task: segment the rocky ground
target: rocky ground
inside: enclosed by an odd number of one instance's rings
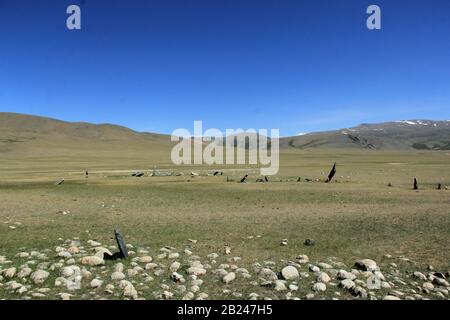
[[[187,240],[185,248],[181,250],[168,246],[157,250],[128,245],[130,257],[125,260],[107,261],[103,259],[104,254],[118,251],[114,245],[105,247],[92,239],[84,243],[76,239],[61,240],[54,248],[39,251],[22,249],[13,256],[0,256],[0,297],[4,299],[183,299],[251,299],[363,299],[406,300],[449,299],[449,271],[435,271],[431,265],[425,270],[417,270],[416,264],[405,257],[386,254],[383,265],[379,265],[374,261],[363,257],[349,267],[334,256],[321,262],[303,254],[280,261],[256,261],[249,265],[241,265],[241,257],[233,256],[232,248],[226,247],[220,252],[201,257],[195,254],[196,240]],[[407,269],[398,267],[399,263],[408,265]],[[280,243],[287,246],[287,238]]]

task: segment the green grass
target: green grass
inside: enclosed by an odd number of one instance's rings
[[[281,265],[282,261],[293,260],[299,254],[307,254],[312,261],[321,262],[333,256],[351,266],[357,258],[370,258],[381,263],[385,254],[408,257],[417,264],[416,269],[422,270],[429,264],[441,270],[450,270],[448,245],[450,241],[450,190],[434,190],[437,184],[450,185],[450,157],[448,153],[430,152],[418,153],[370,152],[304,152],[294,151],[282,154],[280,174],[269,183],[254,183],[258,175],[251,175],[249,183],[226,182],[227,174],[238,180],[242,173],[227,172],[222,177],[144,177],[139,179],[113,171],[144,167],[145,159],[130,159],[120,167],[117,160],[87,163],[102,172],[92,174],[86,180],[77,159],[71,159],[64,169],[64,162],[18,160],[14,162],[0,160],[0,170],[3,174],[0,185],[0,255],[14,256],[22,248],[42,250],[47,249],[54,250],[59,238],[68,239],[78,237],[83,241],[93,239],[109,245],[114,244],[112,229],[118,226],[127,241],[135,246],[148,248],[153,257],[162,246],[173,246],[182,251],[189,239],[198,239],[194,253],[203,257],[212,252],[222,253],[224,245],[231,245],[233,256],[243,257],[240,265],[249,269],[253,262],[271,260]],[[298,176],[323,179],[334,161],[338,161],[337,182],[329,184],[321,182],[294,182]],[[215,169],[206,167],[172,168],[187,173],[193,170],[204,172]],[[411,190],[412,176],[417,176],[421,187],[418,192]],[[312,247],[303,246],[305,238],[315,239],[318,243]],[[66,177],[66,184],[55,186],[53,181],[62,176]],[[207,285],[220,296],[217,283],[212,282]],[[279,246],[282,238],[289,239],[289,246]],[[8,226],[15,222],[21,222],[14,231]],[[68,215],[57,214],[61,210],[71,211]],[[158,159],[150,159],[150,163],[157,163]],[[394,187],[386,187],[389,181]]]

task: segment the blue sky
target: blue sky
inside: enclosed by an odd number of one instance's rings
[[[193,120],[203,120],[203,128],[279,128],[282,136],[305,132],[347,127],[361,123],[403,119],[450,119],[450,4],[448,0],[413,1],[315,0],[182,0],[157,0],[12,1],[0,0],[0,111],[15,112],[48,116],[64,120],[120,124],[142,131],[170,133],[177,128],[193,129]],[[66,7],[71,4],[80,5],[82,12],[82,31],[66,30]],[[382,12],[382,30],[371,31],[366,28],[366,8],[371,4],[380,5]]]

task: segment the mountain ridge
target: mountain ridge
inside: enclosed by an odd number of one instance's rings
[[[171,135],[147,132],[140,132],[123,126],[108,123],[94,124],[86,122],[72,122],[46,117],[18,113],[0,112],[0,151],[4,153],[30,149],[37,151],[45,152],[45,148],[78,149],[87,149],[92,148],[97,150],[121,148],[126,151],[144,148],[158,148],[168,149],[173,143],[169,140]],[[285,149],[295,148],[300,149],[346,148],[355,149],[382,150],[450,150],[450,120],[438,121],[432,120],[417,119],[409,120],[392,121],[380,123],[363,123],[357,126],[335,130],[308,133],[300,135],[280,138],[280,148]]]

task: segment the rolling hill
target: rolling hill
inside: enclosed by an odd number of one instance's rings
[[[82,122],[68,122],[37,116],[0,112],[0,151],[3,156],[39,156],[66,155],[73,152],[102,155],[113,155],[122,153],[135,154],[139,153],[169,155],[172,144],[169,135],[134,131],[125,127],[109,124],[93,124]],[[318,149],[339,148],[385,150],[450,150],[450,121],[413,120],[373,124],[362,124],[355,127],[332,131],[311,133],[292,137],[280,138],[280,145],[282,149]]]
[[[308,149],[315,148],[350,148],[363,149],[386,150],[450,150],[450,121],[414,120],[407,120],[403,121],[388,122],[376,124],[362,124],[355,127],[332,131],[311,133],[293,137],[282,138],[280,141],[280,146],[286,148]]]
[[[64,154],[70,151],[91,152],[95,153],[124,151],[131,152],[168,151],[171,145],[170,136],[158,134],[137,132],[125,127],[109,124],[93,124],[81,122],[67,122],[43,117],[11,113],[0,113],[0,152],[7,155],[10,153],[28,155]]]

